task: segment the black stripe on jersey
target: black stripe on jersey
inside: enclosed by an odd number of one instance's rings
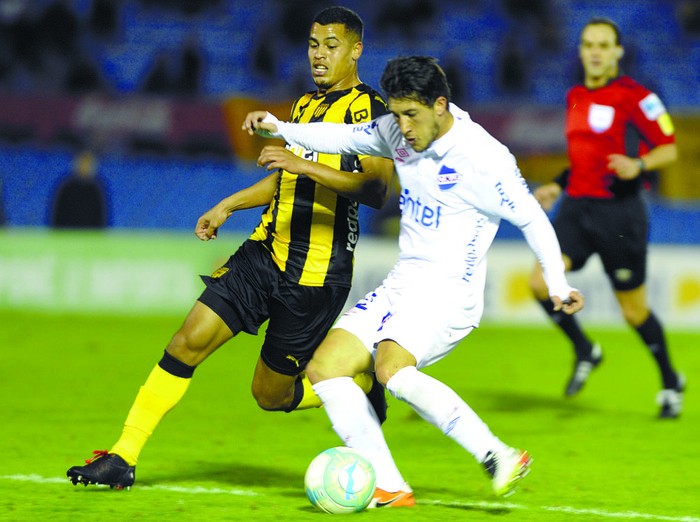
[[[266,226],[266,237],[263,241],[263,243],[270,252],[273,252],[273,245],[274,237],[273,233],[277,219],[277,215],[279,207],[280,187],[282,172],[280,169],[278,173],[277,187],[272,204],[273,205],[272,218]],[[263,216],[268,213],[270,206],[265,208],[262,214]]]
[[[310,208],[307,212],[301,212],[296,209],[313,206],[315,199],[316,183],[304,176],[299,176],[295,184],[294,207],[290,229],[290,235],[297,240],[298,247],[289,252],[286,268],[286,272],[294,281],[301,278],[310,246],[310,236],[312,221],[312,213]],[[329,93],[321,97],[324,101],[315,110],[308,122],[322,122],[328,109],[341,98],[347,96],[349,92],[345,90]],[[336,218],[334,228],[334,237],[339,238],[346,235],[345,219],[350,202],[344,197],[337,195]],[[352,262],[339,265],[338,261],[344,257],[339,255],[341,242],[334,241],[331,252],[330,264],[338,271],[352,274]],[[298,122],[313,101],[317,101],[318,97],[314,93],[305,104],[298,107],[298,114],[294,121]],[[355,163],[356,156],[341,155],[341,170],[353,170],[345,167]],[[348,108],[345,118],[345,123],[349,122],[350,112]]]
[[[315,198],[316,183],[305,176],[299,176],[295,184],[293,210],[290,226],[290,236],[295,238],[295,245],[290,245],[290,249],[286,266],[286,272],[293,280],[297,281],[302,277],[303,269],[309,251],[310,241],[310,235],[313,215],[312,210]],[[299,210],[307,207],[307,211],[301,211]]]

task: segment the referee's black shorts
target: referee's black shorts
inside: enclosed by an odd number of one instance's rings
[[[311,287],[290,282],[273,261],[271,254],[259,241],[246,240],[226,263],[211,276],[201,276],[207,287],[198,299],[221,317],[235,335],[242,331],[255,335],[262,324],[269,319],[261,356],[265,363],[276,372],[286,375],[297,375],[306,367],[314,352],[342,311],[350,291],[350,287],[338,286]]]
[[[600,257],[606,273],[616,291],[632,290],[642,285],[646,278],[647,251],[649,226],[647,207],[640,194],[617,199],[573,198],[567,196],[562,201],[553,223],[563,253],[571,259],[573,271],[581,269],[592,254],[597,253]]]

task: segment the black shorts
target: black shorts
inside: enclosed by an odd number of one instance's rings
[[[227,262],[211,276],[201,276],[207,287],[198,299],[221,317],[235,335],[242,331],[255,335],[262,324],[269,319],[261,354],[263,360],[272,370],[285,375],[297,375],[306,367],[314,352],[342,311],[351,288],[339,286],[309,287],[290,282],[275,264],[269,251],[258,241],[247,240]]]
[[[647,208],[642,196],[632,196],[619,199],[564,198],[553,223],[563,253],[571,259],[573,271],[582,268],[593,253],[597,253],[600,257],[606,273],[614,289],[621,291],[632,290],[642,285],[646,278],[647,251],[649,226]]]

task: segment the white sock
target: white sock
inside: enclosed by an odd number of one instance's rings
[[[389,492],[394,492],[405,489],[405,482],[394,462],[386,442],[377,416],[362,389],[349,377],[339,377],[326,380],[313,385],[313,389],[320,399],[336,433],[347,446],[356,450],[371,462],[375,470],[377,487]]]
[[[468,405],[450,388],[441,382],[419,371],[413,366],[408,366],[398,371],[387,383],[387,388],[392,396],[407,403],[424,419],[435,426],[471,453],[478,462],[482,462],[489,450],[498,451],[508,447],[491,433],[488,427]]]

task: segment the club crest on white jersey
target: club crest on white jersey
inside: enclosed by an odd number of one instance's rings
[[[438,174],[438,185],[441,190],[448,190],[455,186],[461,179],[461,175],[451,168],[443,165],[440,170]]]

